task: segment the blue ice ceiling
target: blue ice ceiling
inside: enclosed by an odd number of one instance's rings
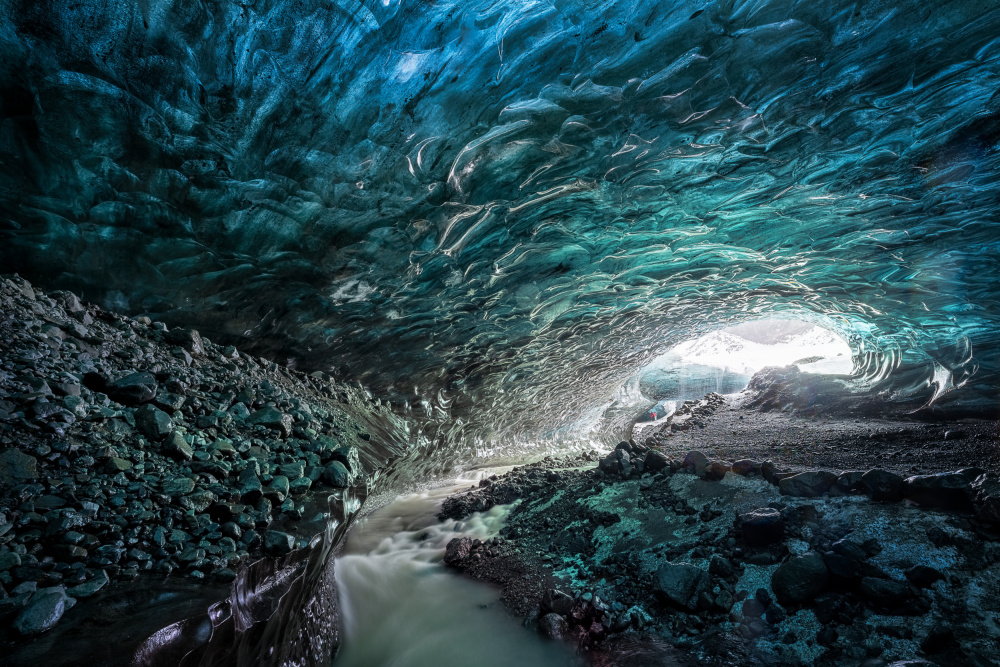
[[[5,3],[0,30],[0,263],[48,285],[74,288],[92,300],[133,313],[148,312],[291,358],[302,367],[327,367],[420,406],[413,393],[462,416],[448,428],[477,423],[479,438],[499,437],[601,406],[640,366],[669,345],[721,326],[775,312],[815,319],[850,336],[865,385],[916,408],[937,393],[941,405],[994,409],[1000,383],[998,257],[1000,237],[1000,9],[990,2],[845,1],[589,2],[379,0],[375,2],[198,0],[109,2],[23,0]]]

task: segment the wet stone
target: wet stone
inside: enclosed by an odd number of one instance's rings
[[[89,581],[74,587],[68,589],[67,594],[74,598],[86,598],[92,596],[109,583],[110,579],[106,571],[99,569]]]
[[[42,589],[33,594],[28,602],[15,619],[12,626],[20,635],[29,636],[40,634],[50,629],[59,621],[70,604],[70,599],[62,587],[51,587],[53,588]]]
[[[562,616],[556,613],[544,614],[538,623],[539,633],[548,639],[557,640],[563,639],[567,634],[569,630],[569,625],[566,619]]]
[[[266,553],[273,556],[282,556],[287,554],[294,549],[295,542],[293,536],[285,532],[274,530],[268,530],[264,532],[263,547]]]
[[[351,476],[344,464],[339,461],[333,461],[324,468],[322,476],[322,480],[331,487],[338,488],[345,488],[351,485]]]

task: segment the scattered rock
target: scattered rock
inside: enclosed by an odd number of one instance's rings
[[[903,487],[904,481],[902,477],[892,472],[877,469],[866,472],[861,478],[860,486],[874,501],[895,502],[903,499]]]
[[[781,494],[800,497],[818,497],[828,492],[837,481],[837,475],[828,471],[819,470],[800,473],[780,480],[778,486]]]
[[[654,574],[653,583],[654,590],[660,597],[681,607],[692,611],[697,608],[699,596],[711,589],[711,579],[707,572],[689,563],[667,563],[659,567]]]
[[[351,476],[344,464],[339,461],[333,461],[323,469],[322,478],[325,483],[334,488],[345,488],[350,486],[351,482]]]
[[[556,613],[547,613],[539,621],[538,625],[540,633],[547,638],[554,640],[559,640],[565,637],[569,629],[569,625],[565,618]]]
[[[822,592],[829,578],[829,574],[822,556],[815,552],[810,552],[800,556],[796,556],[791,558],[777,568],[773,573],[771,583],[775,595],[781,605],[801,605],[810,601]]]
[[[771,544],[783,538],[785,527],[784,519],[778,510],[771,508],[757,508],[739,516],[742,536],[748,544],[759,546]]]
[[[6,486],[16,482],[20,482],[37,479],[38,475],[37,468],[37,461],[34,457],[25,454],[14,448],[9,448],[0,453],[0,485]]]
[[[135,406],[150,402],[155,398],[158,388],[158,384],[153,374],[146,372],[136,372],[128,375],[107,385],[106,392],[110,398],[124,405]]]
[[[148,438],[155,441],[159,441],[172,432],[174,427],[172,420],[166,413],[152,405],[146,404],[135,411],[135,419],[137,428]]]
[[[279,431],[286,438],[290,436],[292,432],[293,420],[291,416],[284,413],[273,407],[269,406],[252,413],[245,419],[246,423],[250,425],[259,425]]]
[[[27,604],[21,611],[13,622],[13,627],[20,635],[31,636],[43,633],[56,625],[63,615],[70,600],[67,596],[64,588],[58,586],[39,590],[33,594]]]

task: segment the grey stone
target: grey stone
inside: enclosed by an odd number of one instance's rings
[[[818,497],[828,492],[837,480],[837,475],[828,471],[819,470],[800,473],[780,480],[778,486],[781,494],[799,497]]]
[[[174,497],[182,496],[193,492],[195,487],[195,480],[188,478],[179,477],[162,482],[162,492],[166,495]]]
[[[108,385],[105,392],[112,399],[124,405],[135,406],[147,403],[155,398],[158,387],[157,381],[151,373],[145,372],[139,372],[131,374],[113,382]]]
[[[92,596],[109,583],[110,579],[105,570],[97,570],[92,578],[84,583],[71,588],[67,592],[72,598],[86,598]]]
[[[193,457],[193,451],[190,445],[189,446],[180,432],[174,431],[167,437],[162,446],[162,451],[176,459],[190,461]]]
[[[275,530],[268,530],[264,532],[263,543],[263,547],[266,553],[273,556],[282,556],[292,551],[295,543],[293,536],[287,533]]]
[[[152,405],[145,405],[136,410],[135,415],[136,425],[139,431],[148,438],[152,440],[159,441],[172,432],[174,426],[172,420],[166,413]]]
[[[251,414],[245,421],[250,425],[260,425],[280,431],[286,437],[291,436],[293,421],[291,416],[281,412],[276,408],[268,406]]]
[[[772,576],[772,590],[781,605],[800,605],[808,602],[817,596],[824,588],[829,578],[828,570],[821,555],[814,552],[809,552],[800,556],[791,558],[776,569]]]
[[[14,482],[19,482],[38,479],[37,460],[33,457],[25,454],[15,448],[8,448],[0,454],[0,485],[7,486]]]
[[[654,590],[660,597],[688,610],[693,611],[697,608],[698,599],[701,594],[711,589],[711,578],[707,572],[693,565],[686,563],[667,563],[659,567],[654,574],[653,586]]]
[[[345,488],[351,485],[351,476],[344,464],[339,461],[333,461],[324,468],[322,476],[323,481],[330,486],[337,488]]]
[[[43,633],[56,625],[63,615],[68,606],[69,599],[63,587],[59,586],[40,590],[36,592],[14,620],[13,627],[20,635],[31,636]]]

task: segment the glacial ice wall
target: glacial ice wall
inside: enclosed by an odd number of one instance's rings
[[[470,0],[145,0],[105,3],[58,0],[7,0],[0,23],[0,264],[46,286],[69,288],[117,310],[148,313],[286,357],[301,367],[329,368],[365,383],[486,453],[530,432],[549,437],[573,423],[594,419],[636,369],[675,343],[730,324],[776,312],[836,327],[855,348],[857,384],[911,409],[929,402],[967,411],[995,410],[1000,384],[998,278],[1000,231],[1000,10],[981,2],[807,0],[610,1]]]

